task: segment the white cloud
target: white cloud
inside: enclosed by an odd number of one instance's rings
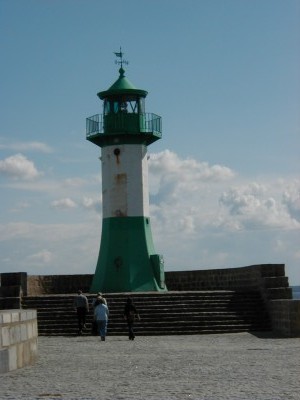
[[[207,187],[208,184],[219,184],[232,179],[236,175],[229,167],[218,165],[210,165],[205,162],[200,162],[191,158],[181,159],[176,153],[166,150],[165,151],[151,155],[149,162],[149,169],[150,191],[155,197],[154,202],[169,201],[177,201],[179,198],[199,193],[200,188]]]
[[[169,236],[173,238],[180,236],[184,232],[185,237],[181,240],[198,237],[212,233],[242,231],[288,229],[299,229],[300,225],[296,219],[299,209],[299,196],[294,184],[291,188],[288,182],[248,182],[240,178],[236,179],[235,174],[229,169],[223,166],[209,167],[207,163],[201,163],[191,159],[182,160],[176,154],[169,151],[153,154],[150,166],[150,192],[153,184],[154,192],[151,197],[151,217],[155,225],[165,238]],[[235,183],[235,187],[228,187],[228,179]],[[284,192],[284,201],[281,200]],[[289,191],[285,190],[289,186]],[[208,176],[211,180],[207,181]]]
[[[52,201],[51,203],[51,207],[57,209],[74,209],[80,206],[84,209],[96,211],[98,213],[100,213],[102,209],[101,208],[101,201],[98,199],[87,197],[83,197],[83,198],[80,202],[76,202],[70,198],[64,198]]]
[[[219,200],[221,204],[222,204],[228,208],[231,215],[253,214],[258,208],[262,206],[261,196],[266,190],[264,186],[253,183],[244,187],[239,187],[231,188],[222,194]],[[267,204],[271,204],[270,202]]]
[[[27,240],[35,242],[36,241],[44,241],[47,243],[54,243],[63,241],[67,237],[70,239],[81,235],[81,232],[85,232],[88,230],[87,225],[89,224],[82,224],[78,223],[70,224],[39,223],[39,224],[27,222],[13,222],[5,224],[0,224],[0,241],[15,240],[20,243],[22,240],[27,241]]]
[[[10,210],[12,212],[18,213],[23,211],[30,207],[30,204],[28,202],[22,201],[21,202],[17,202]]]
[[[64,186],[72,187],[76,188],[84,186],[86,183],[87,182],[83,179],[78,177],[74,178],[69,178],[64,180],[63,183]]]
[[[23,222],[4,224],[0,224],[0,251],[1,257],[0,268],[0,272],[17,271],[25,271],[31,274],[53,274],[94,273],[100,241],[100,227],[99,220],[94,219],[85,223],[75,223],[61,224],[41,223],[37,224],[33,223]]]
[[[0,173],[12,178],[17,179],[29,181],[35,179],[41,175],[37,170],[33,162],[27,159],[24,155],[20,154],[16,154],[5,159],[0,161]]]
[[[233,178],[235,174],[230,168],[218,164],[210,166],[207,162],[200,162],[192,158],[182,159],[175,153],[169,150],[166,150],[159,153],[151,154],[149,161],[150,172],[159,176],[163,176],[168,175],[174,177],[181,178],[187,181],[191,180],[217,182]]]
[[[289,213],[291,217],[300,222],[300,181],[294,181],[284,192],[282,201],[285,206],[286,206]]]
[[[77,205],[72,199],[68,198],[61,198],[63,199],[56,200],[51,203],[51,207],[53,208],[60,209],[72,209],[77,207]]]
[[[16,142],[8,144],[0,144],[0,149],[11,150],[15,151],[20,152],[34,151],[42,153],[50,153],[54,150],[48,145],[44,143],[35,141],[30,141],[32,142]]]
[[[102,206],[100,199],[96,199],[87,197],[84,197],[81,203],[82,206],[86,209],[93,210],[97,212],[98,213],[100,213],[102,210],[101,206]]]
[[[45,249],[39,252],[28,256],[27,259],[30,262],[36,264],[40,266],[46,264],[48,264],[53,261],[53,254],[49,251]]]
[[[10,223],[4,224],[0,224],[0,241],[19,240],[17,239],[21,237],[26,238],[28,234],[31,230],[31,228],[33,224],[20,222],[12,222]]]
[[[275,193],[272,184],[267,185],[263,185],[255,183],[251,183],[251,184],[230,188],[221,195],[219,201],[228,210],[230,218],[238,222],[239,229],[263,229],[270,228],[291,229],[300,228],[300,224],[296,222],[296,220],[291,217],[292,214],[288,212],[286,205],[287,203],[295,208],[295,202],[291,201],[289,196],[285,195],[285,202],[282,202],[280,198],[280,193]]]
[[[244,177],[236,177],[233,172],[229,173],[225,167],[220,167],[219,171],[225,171],[219,180],[213,175],[214,169],[203,163],[183,160],[173,153],[165,152],[153,156],[150,165],[150,216],[156,250],[165,256],[165,265],[171,269],[202,268],[219,268],[240,266],[263,263],[281,263],[291,264],[292,277],[299,282],[299,273],[294,265],[298,264],[296,239],[299,235],[300,225],[297,221],[299,185],[293,184],[287,178],[283,181],[275,181],[269,178],[255,182],[248,182]],[[203,166],[208,168],[209,173],[203,174]],[[206,180],[206,176],[211,176],[211,180]]]

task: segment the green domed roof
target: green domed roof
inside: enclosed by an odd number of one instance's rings
[[[146,97],[147,95],[147,91],[139,89],[136,88],[125,76],[125,72],[122,66],[119,70],[120,75],[116,82],[111,86],[108,90],[100,92],[97,94],[100,99],[104,99],[113,96],[113,97],[117,95],[126,95],[128,94],[133,95],[137,95],[141,97]]]

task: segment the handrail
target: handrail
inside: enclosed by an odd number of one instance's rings
[[[131,133],[155,133],[161,134],[162,130],[162,118],[157,115],[152,113],[148,113],[138,114],[129,113],[127,114],[121,114],[109,115],[115,123],[121,132],[123,128],[127,133],[128,129],[128,121],[135,117],[138,124],[138,131],[134,131]],[[86,137],[88,138],[95,135],[109,133],[109,128],[105,128],[105,123],[104,122],[107,116],[103,116],[103,114],[97,114],[90,117],[86,118]],[[129,131],[130,134],[130,128]]]
[[[90,117],[86,118],[86,136],[89,137],[97,133],[102,133],[104,132],[103,121],[103,115],[101,114],[97,114]]]

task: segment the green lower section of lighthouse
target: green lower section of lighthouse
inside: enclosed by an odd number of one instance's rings
[[[150,223],[150,219],[146,217],[116,217],[112,218],[104,218],[102,222],[102,234],[99,255],[97,265],[90,292],[93,293],[99,292],[110,293],[125,292],[148,291],[165,291],[164,268],[163,260],[162,256],[155,254]]]

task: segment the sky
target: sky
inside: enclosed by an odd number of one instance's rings
[[[114,53],[121,48],[128,63],[125,68],[127,78],[139,89],[147,90],[146,111],[160,115],[163,123],[162,139],[149,146],[149,171],[150,215],[155,251],[164,257],[166,271],[241,267],[256,264],[285,263],[290,285],[300,285],[300,156],[300,2],[296,0],[127,0],[0,0],[0,180],[1,202],[0,235],[0,272],[24,271],[31,275],[72,274],[91,274],[95,271],[100,243],[102,214],[100,149],[85,139],[85,118],[102,112],[102,105],[96,94],[109,88],[119,77]]]

